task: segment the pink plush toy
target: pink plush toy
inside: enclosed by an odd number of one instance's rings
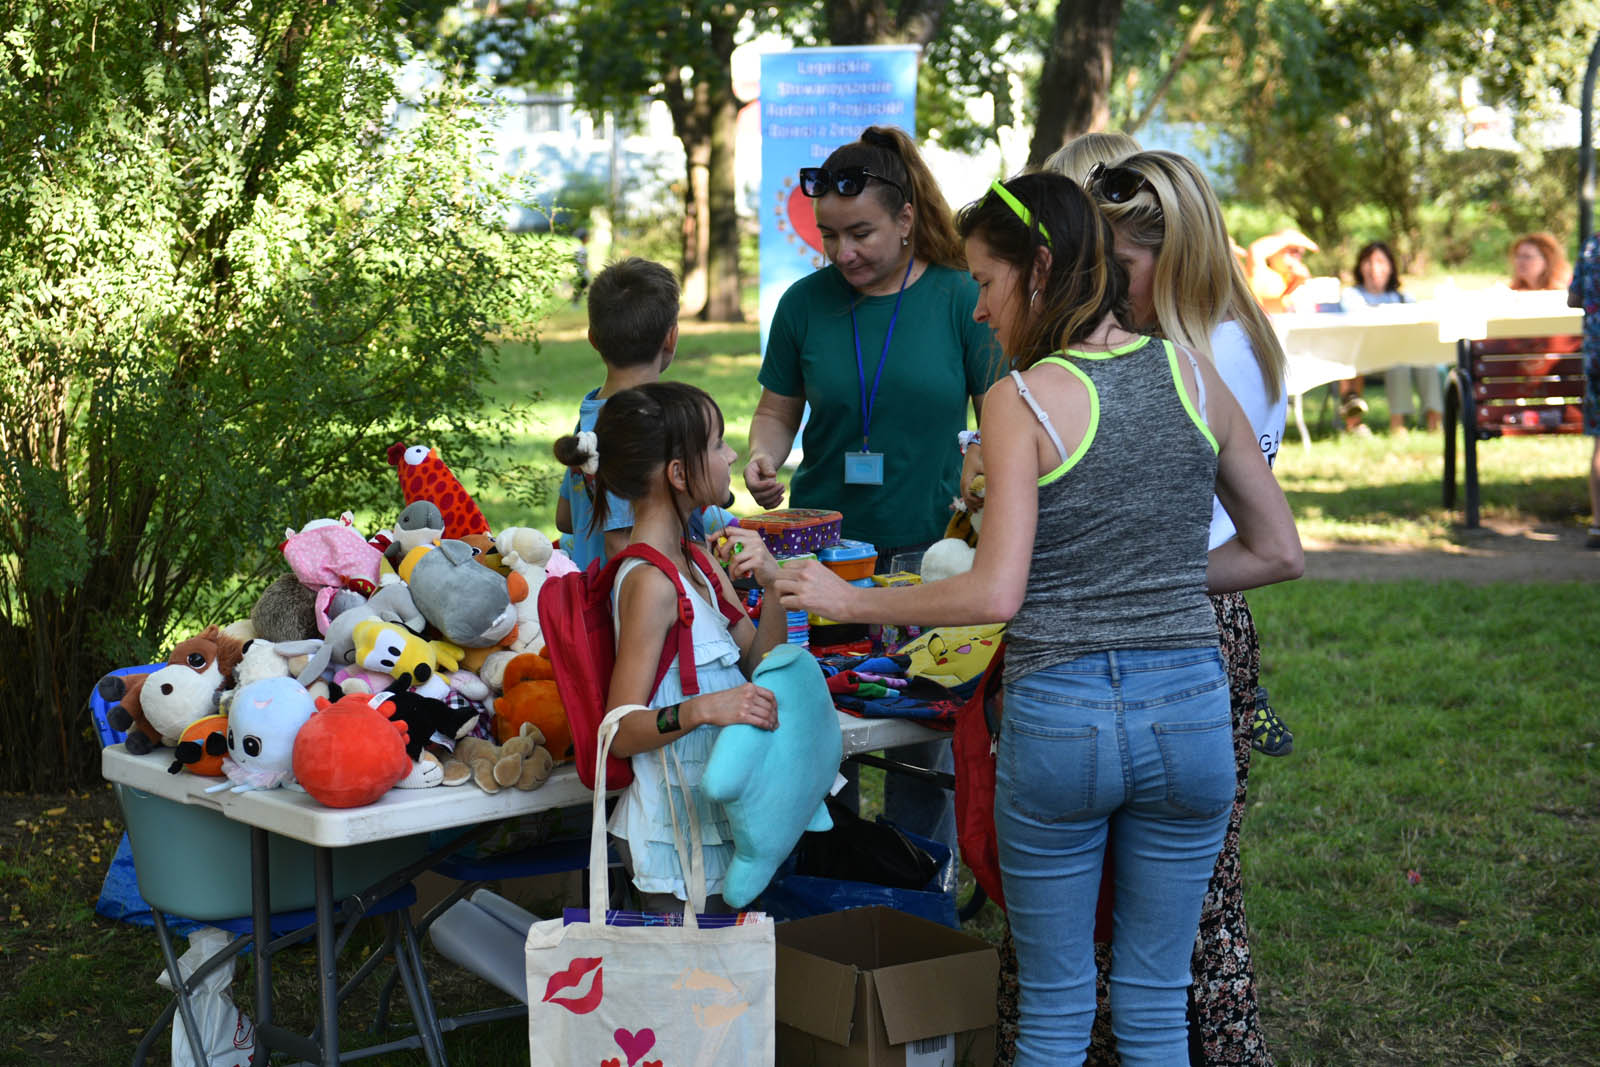
[[[345,511],[338,520],[322,519],[312,521],[299,531],[286,530],[286,539],[280,547],[293,572],[302,584],[317,592],[315,611],[319,632],[326,633],[329,623],[328,604],[337,592],[348,588],[369,597],[377,588],[383,556],[355,530],[351,513]]]

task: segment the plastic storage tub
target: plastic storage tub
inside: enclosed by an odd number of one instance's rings
[[[826,566],[840,577],[848,581],[871,578],[876,565],[877,553],[875,546],[861,541],[842,539],[836,543],[818,550],[817,557]]]
[[[814,551],[839,542],[843,516],[838,511],[815,509],[780,509],[742,518],[739,523],[743,528],[757,530],[773,557],[788,557]]]
[[[183,804],[118,783],[115,789],[127,829],[142,896],[152,905],[168,912],[204,922],[251,915],[250,827],[204,807]],[[425,855],[429,841],[426,834],[333,850],[333,887],[336,900],[360,892]],[[273,912],[307,909],[314,906],[313,847],[305,843],[273,833],[268,839]]]

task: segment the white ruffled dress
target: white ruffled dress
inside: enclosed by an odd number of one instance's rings
[[[687,732],[664,749],[636,754],[630,759],[635,778],[618,801],[608,826],[610,833],[626,841],[634,864],[634,884],[640,891],[688,898],[675,845],[667,798],[669,780],[680,829],[687,836],[683,796],[677,777],[677,764],[681,764],[688,795],[695,800],[702,838],[708,895],[720,894],[734,844],[723,806],[704,797],[697,788],[721,726],[703,725]],[[718,607],[701,591],[699,574],[685,585],[695,614],[691,630],[700,695],[731,689],[748,681],[739,666],[741,654]],[[662,708],[685,701],[676,658],[648,702],[651,708]],[[628,559],[618,571],[612,590],[614,618],[618,593],[628,575],[645,560]],[[668,773],[664,773],[661,752],[667,752]]]

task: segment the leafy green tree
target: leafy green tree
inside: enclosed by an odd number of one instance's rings
[[[757,7],[712,0],[667,5],[656,0],[546,0],[517,4],[478,0],[466,6],[466,16],[441,19],[436,51],[471,62],[486,61],[484,67],[498,82],[571,90],[579,106],[595,114],[610,110],[627,121],[650,99],[665,103],[686,156],[682,250],[685,304],[691,314],[717,322],[741,319],[734,153],[735,122],[740,102],[733,92],[731,57],[736,46],[778,18],[786,4]]]
[[[506,435],[506,417],[481,411],[481,389],[494,365],[490,331],[525,333],[556,274],[542,246],[505,233],[509,190],[479,167],[478,109],[448,86],[431,95],[402,129],[396,129],[396,18],[378,2],[294,0],[240,4],[105,5],[94,0],[18,0],[6,6],[0,37],[0,401],[0,719],[10,740],[0,758],[0,788],[49,788],[88,780],[98,767],[83,707],[105,669],[149,660],[183,628],[245,615],[269,573],[284,568],[275,548],[287,527],[349,508],[391,515],[398,499],[384,449],[397,439],[435,443],[456,467],[478,468]]]
[[[1345,244],[1358,207],[1370,204],[1382,209],[1389,235],[1404,254],[1460,262],[1487,214],[1514,228],[1513,220],[1544,219],[1539,228],[1564,229],[1561,213],[1565,153],[1549,160],[1532,145],[1512,159],[1459,147],[1462,78],[1478,77],[1489,102],[1509,104],[1523,118],[1540,117],[1558,100],[1572,102],[1600,7],[1594,0],[1558,6],[1543,0],[1451,0],[1426,6],[1387,0],[1322,2],[1238,0],[1176,10],[1191,28],[1180,43],[1167,26],[1165,0],[1130,7],[1119,37],[1119,58],[1141,72],[1122,87],[1123,123],[1136,126],[1158,106],[1166,119],[1203,125],[1232,148],[1234,191],[1245,199],[1280,206],[1325,246]]]

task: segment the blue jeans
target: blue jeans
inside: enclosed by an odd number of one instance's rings
[[[1094,653],[1038,671],[1006,687],[996,773],[996,827],[1004,888],[1019,967],[1017,1066],[1082,1064],[1095,1012],[1094,918],[1109,830],[1115,881],[1110,997],[1113,1029],[1124,1067],[1188,1064],[1185,1014],[1189,972],[1202,901],[1219,852],[1235,790],[1229,692],[1218,650],[1210,648]]]

